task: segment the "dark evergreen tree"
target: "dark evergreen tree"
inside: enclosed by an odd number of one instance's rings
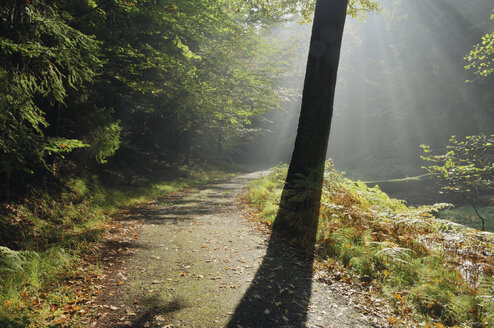
[[[22,186],[24,178],[45,167],[54,170],[53,161],[56,154],[66,154],[74,149],[86,146],[79,139],[60,133],[58,115],[62,108],[67,107],[66,99],[69,92],[92,82],[102,63],[98,57],[99,46],[96,40],[67,25],[56,9],[40,0],[27,1],[13,0],[3,2],[0,11],[0,155],[0,173],[3,177],[2,185],[7,187],[1,194],[8,196],[11,174],[18,173],[16,186]],[[52,131],[47,134],[47,128],[52,125]]]

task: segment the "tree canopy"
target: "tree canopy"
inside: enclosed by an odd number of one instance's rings
[[[10,0],[1,10],[0,51],[1,103],[0,124],[2,132],[0,159],[2,173],[9,185],[12,173],[29,180],[29,173],[42,172],[44,167],[54,174],[63,156],[72,153],[67,159],[85,165],[104,164],[115,154],[128,157],[146,153],[171,161],[187,161],[191,155],[198,157],[230,156],[236,145],[254,130],[250,128],[251,118],[279,106],[274,86],[276,65],[265,63],[274,50],[263,40],[262,31],[239,11],[232,10],[233,3],[238,9],[238,3],[212,0],[193,3],[189,1],[76,1]]]
[[[483,36],[480,43],[474,45],[472,50],[468,54],[465,58],[468,63],[465,67],[466,69],[473,70],[475,74],[481,77],[486,77],[494,73],[494,31]],[[494,20],[494,13],[490,17],[491,20]]]
[[[66,24],[58,11],[40,1],[9,1],[0,11],[1,26],[0,35],[0,69],[2,94],[0,96],[0,128],[2,132],[0,161],[3,172],[9,174],[14,170],[32,170],[41,165],[46,165],[45,160],[48,155],[66,153],[85,145],[79,140],[60,135],[50,135],[47,131],[47,127],[58,122],[51,122],[47,116],[52,112],[68,106],[66,102],[69,92],[81,88],[87,83],[93,82],[102,65],[102,61],[99,57],[100,48],[97,40]]]

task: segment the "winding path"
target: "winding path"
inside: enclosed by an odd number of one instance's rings
[[[261,176],[267,172],[255,172],[180,192],[142,205],[128,214],[129,218],[140,219],[139,238],[128,245],[131,249],[122,266],[107,275],[106,283],[112,285],[105,288],[105,302],[111,306],[101,307],[90,326],[103,327],[158,327],[162,328],[193,327],[203,328],[216,327],[251,328],[260,327],[330,327],[346,328],[375,327],[368,318],[357,312],[342,296],[338,295],[326,285],[312,279],[312,263],[308,264],[282,245],[268,241],[269,236],[256,230],[254,223],[247,221],[242,217],[237,198],[242,189],[248,182]]]

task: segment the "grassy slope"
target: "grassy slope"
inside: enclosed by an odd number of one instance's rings
[[[439,196],[438,190],[431,192],[428,188],[435,185],[430,179],[432,175],[429,173],[418,176],[396,179],[369,181],[363,182],[370,187],[377,186],[383,191],[389,194],[404,195],[410,196],[411,193],[421,194],[423,199],[428,202],[433,197],[433,201],[439,199],[449,199],[444,196]],[[449,220],[476,229],[481,229],[481,222],[471,206],[457,206],[453,208],[444,209],[438,212],[438,216],[443,219]],[[494,208],[491,206],[478,206],[481,214],[486,219],[485,230],[487,231],[494,232],[494,220],[490,219],[494,217]]]
[[[342,265],[358,280],[378,291],[392,303],[397,314],[409,316],[419,326],[439,327],[446,326],[469,327],[476,321],[480,327],[494,326],[494,298],[492,274],[494,270],[492,254],[494,247],[492,234],[486,234],[436,218],[431,214],[442,206],[429,206],[418,208],[408,207],[401,201],[390,198],[377,188],[370,188],[361,182],[356,183],[344,178],[328,164],[322,202],[317,243],[318,267],[329,270]],[[271,175],[252,183],[246,196],[248,202],[259,211],[259,219],[270,226],[275,218],[281,189],[286,172],[286,168],[275,168]],[[400,319],[389,318],[394,325],[400,326]]]
[[[457,206],[457,207],[446,209],[441,210],[439,213],[439,217],[456,222],[463,225],[476,229],[481,229],[481,223],[480,219],[476,215],[474,209],[470,206]],[[490,232],[494,232],[494,209],[493,205],[488,207],[479,207],[478,209],[481,215],[486,219],[485,226],[485,230]]]
[[[180,175],[185,177],[158,181],[140,186],[126,186],[110,187],[102,185],[95,177],[88,179],[73,178],[67,181],[66,191],[56,197],[46,194],[36,196],[32,199],[25,199],[23,204],[4,204],[0,218],[3,244],[9,247],[0,246],[0,327],[14,327],[63,325],[68,318],[77,316],[82,309],[73,303],[79,294],[87,291],[70,286],[76,279],[89,279],[90,275],[81,274],[81,270],[88,272],[97,270],[97,266],[87,270],[82,268],[82,258],[90,252],[97,252],[100,239],[107,229],[112,215],[122,209],[134,206],[144,201],[156,198],[174,191],[220,178],[226,177],[232,174],[210,169],[205,170],[182,168]],[[14,252],[11,248],[19,250]]]

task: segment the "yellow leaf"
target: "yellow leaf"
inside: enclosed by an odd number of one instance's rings
[[[396,319],[394,318],[387,318],[388,322],[392,324],[396,322]]]
[[[393,296],[398,299],[401,300],[403,299],[400,294],[396,293],[394,293]]]

